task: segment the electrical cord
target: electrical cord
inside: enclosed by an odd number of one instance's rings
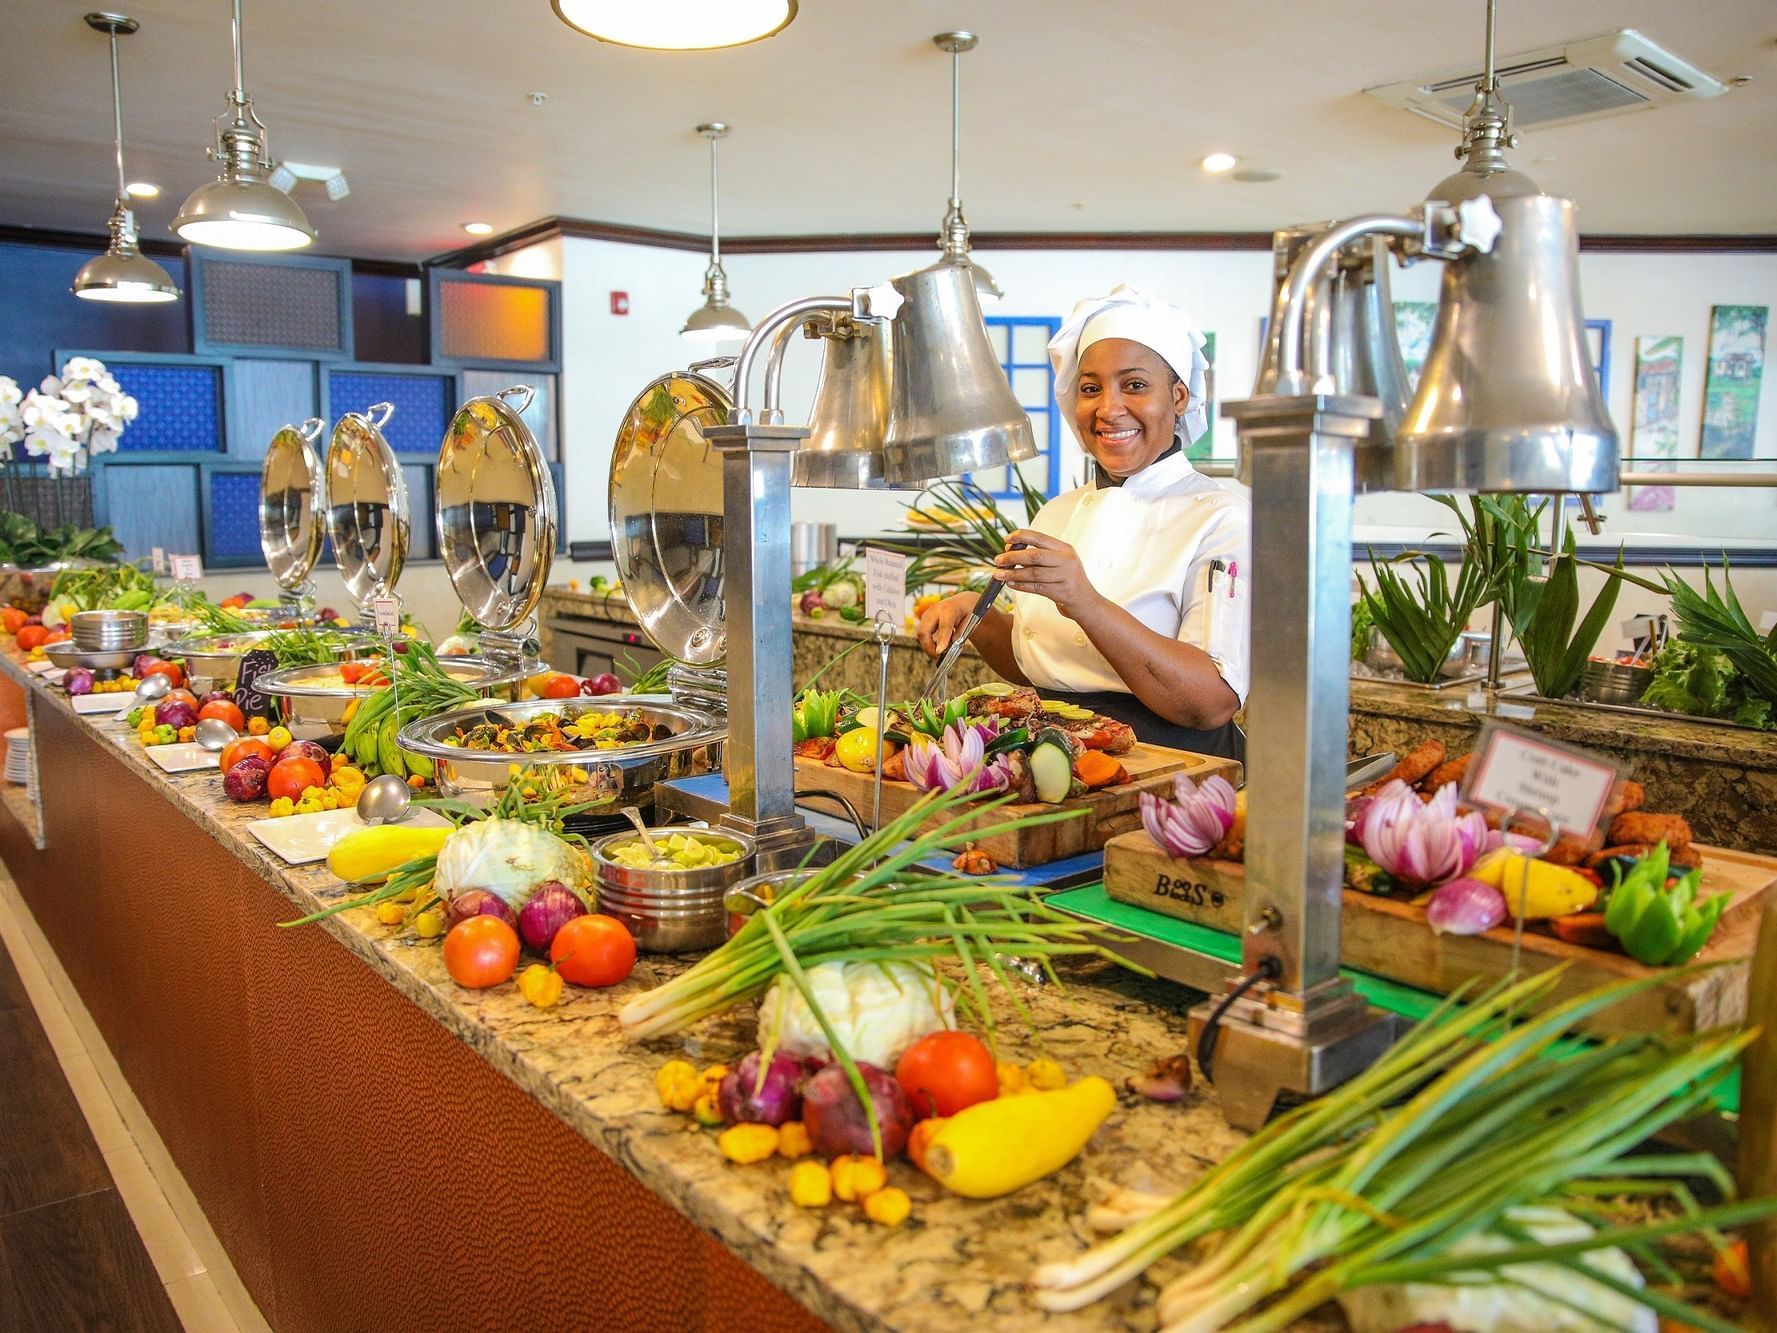
[[[1274,956],[1268,956],[1261,960],[1256,971],[1247,975],[1220,1000],[1208,1019],[1200,1036],[1197,1053],[1197,1062],[1206,1082],[1213,1084],[1213,1058],[1221,1021],[1229,1008],[1261,980],[1275,980],[1282,970],[1281,962]]]

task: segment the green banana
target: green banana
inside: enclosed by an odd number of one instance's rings
[[[406,773],[403,755],[396,741],[398,717],[391,712],[377,732],[377,758],[384,772],[401,777]]]

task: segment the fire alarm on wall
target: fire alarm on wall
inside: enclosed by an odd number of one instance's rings
[[[627,292],[621,291],[611,291],[610,296],[610,313],[615,316],[626,316],[629,312],[629,296]]]

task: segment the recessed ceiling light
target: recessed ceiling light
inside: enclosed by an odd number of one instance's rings
[[[491,223],[480,221],[471,221],[462,224],[462,229],[470,235],[481,236],[491,234],[494,229]]]
[[[1238,159],[1235,155],[1224,152],[1217,152],[1208,155],[1202,159],[1200,165],[1206,171],[1212,173],[1220,173],[1228,171],[1236,165]]]
[[[797,15],[797,0],[650,0],[640,5],[633,0],[550,0],[555,12],[570,27],[604,42],[647,49],[700,50],[737,46],[767,38],[784,29]]]
[[[131,182],[126,187],[127,193],[134,198],[148,199],[157,197],[161,193],[160,186],[147,182]]]

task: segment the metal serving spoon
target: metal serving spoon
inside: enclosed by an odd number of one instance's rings
[[[408,816],[412,802],[411,790],[406,782],[393,774],[382,774],[370,780],[365,786],[356,804],[357,816],[367,825],[399,823]]]
[[[219,752],[239,739],[239,733],[228,723],[220,718],[214,717],[198,720],[195,730],[195,741],[200,747],[209,752]]]

